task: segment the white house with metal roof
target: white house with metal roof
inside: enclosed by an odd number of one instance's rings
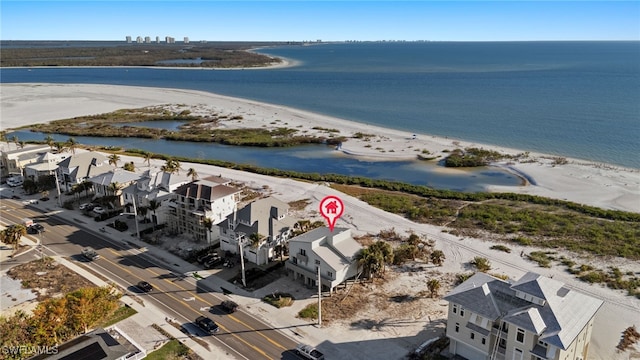
[[[586,360],[594,318],[603,301],[568,288],[563,283],[535,273],[529,272],[513,283],[499,279],[483,273],[477,273],[455,288],[443,298],[449,302],[446,336],[450,339],[449,350],[451,354],[471,360],[489,359],[504,360]]]
[[[289,260],[284,264],[295,280],[299,281],[308,286],[316,286],[319,274],[323,290],[332,292],[335,287],[349,279],[354,278],[358,272],[358,266],[356,257],[363,247],[352,237],[350,229],[335,227],[332,232],[328,227],[320,227],[293,238],[289,240]]]
[[[82,183],[90,178],[100,175],[113,169],[109,166],[107,157],[100,153],[91,151],[74,154],[70,156],[58,163],[58,178],[62,191],[70,191],[74,185]]]

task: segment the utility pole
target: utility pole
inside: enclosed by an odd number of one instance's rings
[[[318,270],[317,274],[318,280],[317,278],[318,286],[318,327],[322,327],[321,312],[321,302],[322,296],[321,287],[320,266],[318,266]]]
[[[244,287],[246,287],[245,268],[244,264],[243,251],[243,247],[244,235],[240,235],[238,238],[239,247],[240,251],[241,271],[242,275],[242,283]]]
[[[134,192],[133,197],[133,206],[135,225],[136,227],[137,239],[140,240],[140,234],[138,220],[137,213],[136,200],[136,196]]]
[[[57,167],[54,171],[55,180],[56,184],[58,203],[59,206],[62,207],[61,199],[61,195],[60,186],[57,174],[58,170],[58,168]]]

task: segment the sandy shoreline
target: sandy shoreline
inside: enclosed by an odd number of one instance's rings
[[[69,117],[163,104],[178,110],[177,104],[188,106],[195,112],[242,115],[243,119],[221,123],[226,127],[266,127],[284,126],[318,134],[323,132],[311,128],[340,129],[340,135],[350,136],[358,132],[376,135],[368,140],[351,139],[342,145],[345,152],[374,159],[413,159],[425,149],[434,155],[446,155],[441,151],[476,146],[516,155],[520,151],[419,134],[413,134],[353,122],[283,107],[189,90],[97,85],[19,84],[3,84],[0,88],[0,123],[2,130]],[[625,360],[637,358],[637,350],[621,353],[614,351],[622,332],[628,326],[639,325],[640,301],[624,292],[580,281],[560,267],[543,268],[519,255],[523,251],[541,250],[513,245],[511,254],[490,249],[494,243],[487,239],[457,237],[437,226],[415,223],[401,216],[384,212],[357,199],[339,193],[324,184],[270,177],[200,164],[192,164],[200,176],[215,175],[236,179],[255,191],[266,192],[286,202],[307,199],[311,203],[298,214],[300,219],[322,220],[315,209],[325,195],[340,195],[348,210],[336,225],[352,228],[355,235],[376,234],[385,229],[394,229],[399,234],[418,233],[436,241],[436,247],[446,254],[444,267],[426,269],[448,276],[468,271],[467,264],[475,255],[490,259],[495,272],[517,279],[527,271],[534,271],[561,281],[573,288],[604,300],[605,304],[597,315],[588,358],[600,360]],[[530,185],[515,187],[496,187],[490,190],[536,194],[609,208],[640,212],[640,171],[572,159],[566,165],[554,166],[552,157],[541,154],[530,154],[530,162],[498,164],[530,179]],[[336,322],[324,331],[308,332],[304,340],[315,345],[327,340],[335,343],[352,343],[356,347],[368,342],[367,358],[373,358],[372,353],[381,356],[401,347],[413,348],[427,339],[426,327],[445,316],[443,300],[424,301],[425,306],[419,311],[399,315],[397,321],[403,326],[389,326],[376,331],[357,329],[347,323]],[[640,273],[639,263],[621,258],[578,256],[562,252],[580,264],[590,264],[600,269],[615,265],[625,272]],[[424,287],[427,274],[407,276],[393,286],[398,293],[416,292],[420,285]],[[292,316],[264,317],[274,327],[290,327],[300,322]],[[362,316],[379,321],[387,320],[385,312],[369,312]],[[135,161],[138,168],[146,168],[142,159],[123,155],[122,162]],[[296,302],[298,310],[315,299]],[[151,166],[160,167],[164,161],[154,159]],[[441,171],[456,172],[465,170],[442,168]],[[376,346],[376,339],[385,339]],[[386,358],[396,358],[397,352]]]
[[[441,159],[450,151],[458,148],[479,147],[513,155],[522,154],[520,150],[422,134],[417,134],[355,122],[291,108],[224,96],[201,91],[159,88],[124,86],[76,84],[3,84],[0,88],[0,118],[2,130],[77,116],[103,113],[125,108],[137,108],[162,104],[172,108],[189,107],[192,113],[241,115],[243,120],[230,120],[220,125],[227,128],[252,127],[285,127],[297,129],[306,134],[328,135],[327,129],[339,129],[337,135],[351,137],[358,133],[366,135],[358,139],[352,138],[343,144],[342,149],[345,154],[379,161],[413,159],[420,155]],[[554,156],[530,152],[528,158],[520,162],[496,164],[530,181],[527,186],[494,186],[487,190],[531,194],[560,199],[611,209],[640,212],[640,170],[568,158],[565,165],[554,165]],[[453,168],[442,171],[458,171]]]

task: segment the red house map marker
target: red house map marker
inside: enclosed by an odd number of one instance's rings
[[[320,203],[319,208],[321,214],[327,221],[329,228],[333,232],[334,227],[337,220],[344,212],[344,205],[341,199],[335,196],[331,195],[322,199]]]

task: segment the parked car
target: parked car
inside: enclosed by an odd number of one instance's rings
[[[145,281],[140,281],[137,285],[138,288],[144,292],[151,292],[153,289],[152,285],[149,283]]]
[[[205,261],[204,266],[206,269],[210,269],[222,263],[224,261],[217,255],[215,255],[206,262]]]
[[[38,204],[38,200],[36,199],[28,199],[23,201],[23,204],[27,205],[32,204]]]
[[[314,347],[310,345],[304,344],[298,344],[295,350],[296,354],[300,355],[308,359],[313,360],[322,360],[324,359],[324,355]]]
[[[94,205],[90,203],[84,203],[79,206],[80,211],[81,210],[92,210],[94,207]]]
[[[97,206],[92,209],[94,213],[98,214],[102,214],[106,212],[107,211],[103,208],[99,206]]]
[[[33,224],[27,227],[27,233],[32,234],[39,234],[45,231],[45,230],[44,226],[38,223],[33,223]]]
[[[96,260],[100,258],[100,255],[96,253],[94,249],[88,247],[83,249],[82,252],[83,257],[91,261]]]
[[[219,332],[219,327],[214,321],[209,318],[204,316],[199,316],[201,317],[196,318],[195,322],[199,327],[205,331],[210,334],[213,334]]]
[[[49,201],[50,199],[49,197],[45,196],[43,197],[42,198],[41,196],[40,201]]]
[[[233,313],[238,309],[239,305],[236,303],[230,300],[225,300],[219,305],[228,313]]]

